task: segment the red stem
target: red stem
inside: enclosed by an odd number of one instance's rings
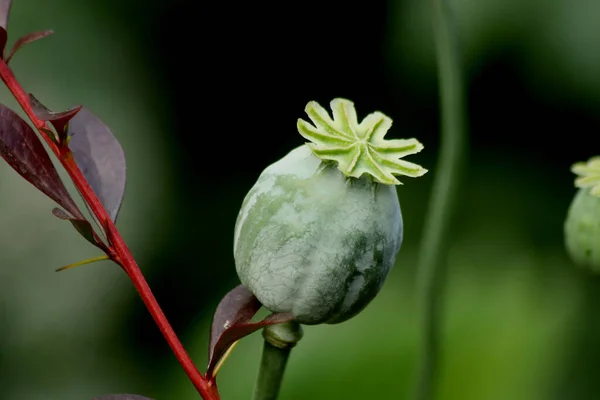
[[[102,226],[106,228],[106,233],[109,240],[107,255],[125,270],[153,318],[185,372],[203,398],[207,400],[220,400],[219,394],[213,380],[209,381],[200,373],[187,353],[167,319],[159,305],[134,258],[114,224],[94,192],[76,164],[70,151],[65,147],[59,147],[43,130],[49,128],[45,122],[36,117],[32,109],[27,95],[4,60],[0,59],[0,76],[6,85],[35,126],[52,151],[57,157],[73,181],[85,201]]]

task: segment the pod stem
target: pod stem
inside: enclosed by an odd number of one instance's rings
[[[441,327],[443,319],[443,303],[449,244],[449,230],[453,212],[458,200],[459,185],[466,154],[467,140],[466,111],[456,30],[453,24],[452,11],[448,1],[444,0],[433,0],[433,21],[438,71],[441,120],[441,148],[422,240],[417,278],[421,323],[421,355],[414,400],[433,400],[435,393],[435,386],[439,368],[441,351],[440,347]]]
[[[301,325],[295,321],[268,326],[263,329],[264,344],[262,357],[258,376],[253,396],[253,400],[276,400],[278,397],[286,366],[291,350],[303,336],[303,331]]]

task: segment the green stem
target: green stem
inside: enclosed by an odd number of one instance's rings
[[[291,350],[302,337],[303,333],[301,325],[295,321],[269,326],[263,329],[263,336],[265,340],[258,378],[254,392],[253,400],[277,400],[289,356]]]
[[[435,394],[435,385],[440,363],[440,343],[444,290],[449,244],[449,231],[454,209],[457,203],[463,163],[466,155],[467,138],[465,102],[456,33],[449,4],[444,0],[433,0],[433,22],[437,56],[441,117],[441,148],[422,240],[418,277],[422,337],[421,360],[415,396],[415,400],[432,400]]]

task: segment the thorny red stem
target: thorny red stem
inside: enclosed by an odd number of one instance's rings
[[[49,129],[45,122],[36,117],[30,105],[28,96],[4,60],[0,59],[0,77],[28,116],[67,172],[92,212],[106,231],[109,240],[107,254],[111,259],[122,267],[131,280],[143,301],[185,372],[198,391],[205,400],[219,400],[220,397],[214,380],[208,381],[198,370],[184,348],[160,307],[140,269],[123,239],[101,203],[73,159],[72,154],[67,148],[59,146],[43,131]]]

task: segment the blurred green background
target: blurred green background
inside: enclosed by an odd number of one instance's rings
[[[222,295],[238,284],[232,257],[233,226],[242,200],[262,169],[302,143],[294,125],[310,99],[326,104],[336,96],[354,100],[360,117],[378,109],[394,118],[391,137],[418,137],[426,149],[410,159],[431,170],[423,179],[406,180],[398,190],[405,220],[405,240],[394,269],[379,296],[358,317],[340,325],[307,327],[304,338],[292,354],[280,399],[409,399],[418,362],[418,311],[415,300],[415,272],[418,247],[439,146],[437,84],[429,1],[326,2],[311,0],[274,5],[252,3],[139,0],[14,0],[9,25],[9,44],[27,32],[52,28],[56,34],[22,49],[10,64],[24,87],[53,110],[83,103],[109,125],[122,144],[128,159],[128,186],[118,225],[171,322],[202,371],[207,361],[207,336],[211,315]],[[574,190],[570,164],[600,154],[600,3],[596,0],[453,0],[463,45],[471,131],[468,169],[452,234],[443,337],[443,358],[438,400],[551,400],[600,399],[600,281],[570,264],[563,247],[562,226]],[[199,399],[124,274],[108,262],[56,274],[55,268],[99,254],[68,225],[50,214],[53,204],[4,164],[0,164],[0,400],[85,399],[107,393],[138,393],[160,400]],[[259,333],[242,340],[218,376],[223,400],[249,399],[262,351]],[[0,101],[16,110],[16,103],[3,88]]]

